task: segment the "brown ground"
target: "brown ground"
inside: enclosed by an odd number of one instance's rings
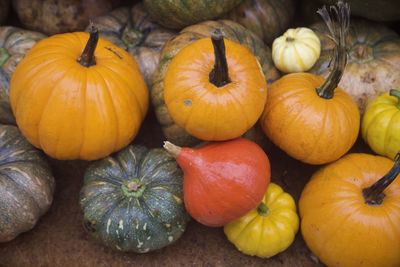
[[[49,212],[43,217],[35,228],[29,232],[23,234],[11,242],[0,244],[0,267],[11,266],[83,266],[161,266],[185,266],[189,265],[202,266],[258,266],[262,265],[275,266],[320,266],[311,256],[299,233],[295,242],[287,251],[267,260],[243,255],[226,239],[221,228],[208,228],[193,221],[189,224],[186,232],[180,240],[169,247],[152,253],[142,254],[114,252],[92,241],[89,235],[84,232],[82,225],[82,215],[78,201],[84,170],[88,163],[80,161],[70,162],[53,161],[51,161],[57,185],[54,202]],[[271,146],[266,150],[270,158],[272,167],[272,179],[298,200],[303,186],[317,167],[303,164],[290,158],[275,147]],[[161,146],[163,140],[160,129],[155,120],[151,113],[135,142],[152,147]],[[360,140],[353,150],[358,151],[366,150],[365,146]]]

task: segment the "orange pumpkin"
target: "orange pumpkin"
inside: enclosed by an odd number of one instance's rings
[[[327,166],[314,174],[302,193],[299,204],[301,220],[301,231],[306,244],[317,257],[328,266],[337,267],[390,267],[400,266],[400,153],[393,167],[393,161],[383,157],[365,154],[350,154]]]
[[[224,39],[220,30],[215,30],[210,38],[204,38],[196,41],[182,49],[174,58],[168,68],[164,81],[164,99],[169,113],[176,124],[183,128],[190,134],[200,139],[210,141],[216,141],[232,139],[241,136],[255,124],[263,111],[267,95],[267,85],[261,67],[256,58],[246,47],[232,41]]]
[[[97,30],[93,30],[90,34],[80,32],[56,35],[41,41],[31,49],[17,67],[13,75],[10,86],[10,101],[17,123],[23,134],[33,145],[44,150],[49,156],[59,159],[77,159],[92,160],[101,158],[124,147],[135,137],[148,108],[148,92],[144,81],[137,65],[133,58],[124,50],[103,39],[99,39]]]
[[[295,73],[286,75],[271,85],[265,109],[261,120],[261,124],[266,134],[274,143],[291,156],[306,163],[313,164],[322,164],[336,160],[346,153],[352,146],[357,138],[360,125],[360,115],[356,104],[349,95],[337,86],[343,73],[346,63],[346,49],[345,38],[349,24],[349,7],[340,1],[337,8],[340,13],[338,22],[340,26],[333,27],[327,10],[323,8],[322,12],[330,29],[334,29],[331,33],[337,44],[333,60],[333,70],[326,80],[322,77],[307,73]]]

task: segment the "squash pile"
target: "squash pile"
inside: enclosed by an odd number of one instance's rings
[[[371,14],[358,5],[358,1],[339,1],[334,5],[317,9],[323,21],[291,29],[296,4],[291,0],[236,0],[218,1],[144,0],[127,7],[118,7],[120,1],[77,1],[63,2],[18,0],[12,2],[21,24],[32,30],[39,30],[49,35],[8,26],[0,26],[0,242],[10,241],[23,232],[30,230],[51,205],[54,188],[54,180],[44,154],[56,160],[92,160],[87,166],[79,199],[86,233],[105,246],[125,252],[146,253],[163,248],[178,241],[183,235],[190,218],[208,227],[221,227],[229,240],[241,253],[268,259],[284,251],[294,242],[299,228],[306,245],[317,258],[328,266],[400,266],[400,89],[400,37],[385,24],[350,18],[350,7],[356,10],[355,14],[378,20],[375,15],[394,17],[377,3],[378,14]],[[272,175],[274,168],[271,150],[259,145],[267,140],[302,164],[325,165],[313,175],[301,194],[298,217],[296,210],[296,199],[284,191]],[[164,147],[147,148],[135,140],[149,111],[153,113],[165,137]],[[359,137],[379,156],[363,153],[348,153]],[[0,0],[0,24],[5,20],[11,2]],[[325,0],[308,0],[303,5],[320,7]]]

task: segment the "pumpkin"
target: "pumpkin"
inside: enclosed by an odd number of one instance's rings
[[[93,22],[95,26],[99,29],[100,36],[105,38],[127,51],[133,56],[134,56],[140,67],[142,73],[148,86],[151,86],[151,78],[156,67],[157,67],[161,50],[166,41],[173,37],[175,33],[162,27],[157,24],[150,21],[149,16],[144,9],[142,4],[138,3],[131,8],[126,7],[122,7],[114,10],[108,14],[94,19]]]
[[[377,154],[389,157],[393,159],[400,149],[400,91],[392,89],[389,93],[385,93],[372,101],[368,104],[362,120],[362,137],[372,149]]]
[[[15,126],[3,125],[0,124],[0,242],[6,242],[12,240],[21,233],[31,230],[36,224],[39,219],[49,208],[52,202],[54,187],[54,180],[47,162],[41,152],[36,149],[26,141]]]
[[[337,160],[347,152],[354,144],[358,136],[360,120],[360,115],[356,104],[348,94],[341,89],[337,87],[346,64],[346,48],[345,37],[348,25],[349,15],[348,5],[341,2],[336,6],[332,6],[330,11],[339,13],[338,26],[334,27],[331,23],[335,23],[325,7],[320,11],[332,30],[331,37],[335,38],[337,45],[333,59],[334,69],[325,81],[323,77],[308,73],[297,73],[287,74],[271,85],[265,109],[261,119],[261,124],[264,131],[270,140],[292,157],[309,164],[322,164]]]
[[[162,26],[173,29],[178,29],[204,21],[214,19],[219,17],[233,8],[244,0],[226,0],[222,1],[206,0],[183,0],[185,1],[177,0],[144,0],[145,7],[153,19]]]
[[[120,1],[108,0],[71,0],[65,1],[43,0],[13,0],[13,6],[23,26],[29,29],[39,31],[50,35],[67,32],[83,30],[89,22],[92,19],[98,16],[104,15],[118,5]]]
[[[43,40],[34,46],[16,68],[10,84],[10,101],[17,123],[23,134],[33,145],[41,149],[51,157],[64,160],[77,159],[92,160],[102,158],[124,147],[131,142],[137,133],[146,113],[148,105],[148,91],[135,61],[127,52],[108,41],[98,37],[98,32],[93,28],[90,34],[81,32],[56,35]]]
[[[400,73],[397,69],[400,64],[400,37],[393,31],[381,24],[356,19],[352,21],[347,39],[348,49],[348,63],[344,72],[343,77],[339,85],[350,94],[357,103],[362,114],[368,101],[400,84]],[[335,45],[326,35],[328,31],[327,27],[320,22],[311,26],[321,40],[321,56],[310,72],[327,77],[329,74],[329,64],[331,60],[333,50]]]
[[[190,134],[200,139],[210,141],[218,141],[236,138],[241,136],[255,124],[263,111],[267,95],[267,85],[259,63],[252,53],[246,47],[228,40],[224,40],[221,30],[217,29],[212,33],[211,38],[202,38],[183,48],[171,61],[164,80],[164,99],[169,113],[178,126],[182,127]]]
[[[350,154],[316,172],[303,190],[299,203],[299,207],[301,219],[301,231],[306,244],[317,257],[328,266],[353,267],[400,266],[400,176],[400,156],[393,165],[393,161],[383,157],[359,153],[361,154]]]
[[[285,31],[289,26],[294,16],[295,6],[295,2],[292,0],[245,0],[231,11],[224,17],[239,23],[253,32],[268,45],[272,44],[273,40]]]
[[[169,153],[175,157],[184,174],[183,183],[184,201],[186,209],[191,216],[197,221],[207,226],[214,227],[222,226],[242,216],[255,207],[260,203],[266,190],[270,180],[270,165],[268,157],[262,149],[255,143],[249,140],[242,138],[238,138],[229,141],[209,143],[196,148],[180,147],[173,144],[168,141],[164,143],[164,147]]]
[[[188,27],[182,30],[180,34],[168,41],[161,52],[160,63],[154,74],[151,96],[157,118],[162,127],[163,133],[167,139],[177,145],[183,146],[184,145],[188,146],[196,144],[200,141],[190,135],[181,127],[176,124],[168,111],[164,98],[164,79],[172,61],[179,52],[184,48],[197,40],[210,37],[213,30],[217,29],[221,29],[225,40],[230,40],[246,47],[255,55],[260,64],[265,77],[269,81],[275,80],[279,77],[279,73],[274,67],[272,62],[270,50],[263,44],[261,40],[241,25],[231,21],[222,20],[220,21],[209,21]]]
[[[231,222],[224,226],[224,232],[230,242],[234,244],[238,250],[247,255],[256,256],[263,258],[269,258],[283,251],[289,247],[293,241],[298,230],[299,224],[299,219],[296,210],[296,206],[293,198],[289,194],[284,192],[277,184],[270,183],[261,203],[257,207],[238,219]]]
[[[143,253],[162,248],[178,240],[185,230],[189,217],[185,211],[182,199],[182,172],[177,165],[175,160],[164,149],[151,149],[138,145],[130,145],[117,153],[91,164],[86,171],[84,177],[84,184],[80,194],[80,204],[84,213],[85,229],[97,240],[108,246],[118,250]]]
[[[0,27],[0,123],[7,124],[15,124],[15,119],[12,113],[9,101],[9,85],[11,77],[16,67],[16,66],[25,55],[28,50],[38,41],[46,37],[45,35],[36,32],[24,30],[16,27],[9,26]]]
[[[351,7],[353,14],[359,16],[372,20],[381,21],[395,21],[399,20],[400,14],[400,2],[397,0],[382,0],[378,1],[372,0],[347,0]],[[332,4],[336,2],[336,0],[313,0],[320,5],[325,4]]]
[[[2,24],[7,18],[10,6],[10,0],[0,0],[0,24]]]
[[[274,64],[280,71],[288,73],[297,72],[304,72],[310,69],[318,59],[320,55],[320,41],[317,35],[309,28],[300,27],[295,29],[289,29],[281,36],[274,40],[272,48],[272,56]]]

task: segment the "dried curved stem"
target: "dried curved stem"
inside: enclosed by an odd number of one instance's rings
[[[212,42],[214,49],[215,58],[215,62],[213,70],[209,73],[209,81],[219,88],[231,82],[229,77],[228,66],[226,57],[225,48],[224,38],[221,29],[217,29],[212,32],[211,37]]]

